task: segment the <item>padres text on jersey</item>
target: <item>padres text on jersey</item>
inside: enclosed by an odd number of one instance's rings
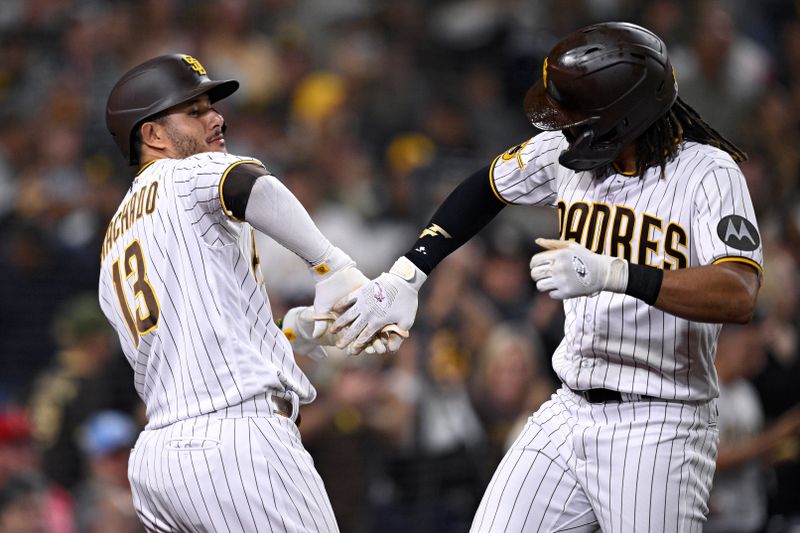
[[[622,257],[630,261],[667,270],[731,261],[747,263],[760,270],[763,259],[753,206],[742,173],[727,153],[708,145],[687,142],[674,160],[667,164],[663,179],[658,168],[650,168],[642,178],[613,173],[600,180],[590,172],[574,172],[558,164],[558,155],[569,145],[561,132],[545,132],[497,157],[491,166],[490,179],[495,194],[507,204],[548,205],[558,209],[560,238],[577,242],[597,253]],[[565,300],[565,337],[555,353],[553,366],[564,383],[574,389],[604,388],[674,400],[707,400],[718,396],[718,386],[713,360],[720,325],[692,322],[661,311],[627,295],[603,291],[595,296]]]

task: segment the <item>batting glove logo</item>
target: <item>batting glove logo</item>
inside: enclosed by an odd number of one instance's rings
[[[373,296],[375,300],[379,303],[383,303],[386,298],[386,296],[383,290],[382,286],[376,283],[373,290]]]
[[[588,274],[588,270],[584,262],[577,256],[572,256],[572,262],[573,268],[579,280],[585,285],[589,286]]]

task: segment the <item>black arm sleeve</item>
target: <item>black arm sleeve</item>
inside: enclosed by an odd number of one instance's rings
[[[405,256],[421,270],[428,274],[446,257],[475,235],[484,227],[507,205],[494,193],[490,181],[488,166],[474,173],[455,188],[439,207],[412,248]]]
[[[269,174],[264,168],[254,163],[248,162],[244,162],[235,165],[230,168],[223,178],[222,191],[222,204],[229,214],[239,220],[245,220],[245,214],[250,194],[256,180],[260,177]]]

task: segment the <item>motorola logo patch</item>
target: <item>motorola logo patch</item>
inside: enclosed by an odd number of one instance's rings
[[[758,248],[760,242],[760,238],[756,227],[748,220],[738,215],[730,215],[721,219],[717,227],[717,233],[719,237],[726,245],[741,251],[752,251]]]

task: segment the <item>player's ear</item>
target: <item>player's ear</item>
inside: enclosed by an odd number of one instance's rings
[[[142,144],[153,148],[162,150],[166,148],[167,138],[163,125],[157,121],[146,121],[140,127],[140,132]]]

